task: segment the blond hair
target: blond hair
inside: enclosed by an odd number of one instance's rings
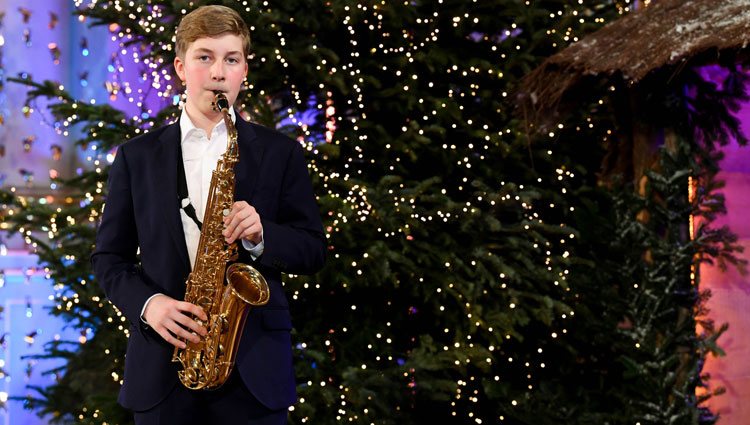
[[[242,40],[245,57],[249,56],[251,42],[248,27],[237,12],[229,7],[218,5],[200,6],[184,17],[177,28],[175,45],[177,57],[183,58],[191,43],[200,38],[208,37],[213,38],[219,37],[225,34],[233,34],[239,36]]]

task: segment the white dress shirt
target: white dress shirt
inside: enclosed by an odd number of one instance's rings
[[[212,174],[221,156],[226,150],[228,138],[227,129],[223,119],[211,130],[211,135],[209,139],[204,130],[196,127],[190,119],[184,108],[179,121],[181,136],[181,145],[183,161],[190,202],[195,209],[198,220],[202,222],[204,217],[205,203],[208,197]],[[196,223],[186,214],[184,210],[180,209],[181,220],[190,261],[191,270],[193,270],[201,233]],[[264,249],[264,242],[261,234],[261,240],[257,245],[245,239],[241,239],[243,247],[248,250],[254,259],[260,256]],[[155,294],[145,302],[141,312],[142,318],[149,301],[156,296],[162,294]],[[234,111],[231,107],[229,111],[232,121],[236,123],[236,116]]]

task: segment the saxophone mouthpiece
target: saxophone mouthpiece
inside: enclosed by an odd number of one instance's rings
[[[229,109],[229,104],[228,100],[223,92],[219,91],[215,91],[215,98],[213,104],[213,108],[218,112]]]

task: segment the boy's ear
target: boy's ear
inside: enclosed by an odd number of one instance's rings
[[[184,83],[185,79],[184,63],[180,57],[176,56],[173,63],[176,72],[181,81]]]

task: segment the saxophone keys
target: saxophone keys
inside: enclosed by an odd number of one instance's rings
[[[221,314],[218,320],[218,328],[220,333],[222,334],[226,333],[229,329],[229,323],[226,316],[222,315]]]
[[[227,217],[229,215],[230,211],[230,209],[226,208],[222,210],[222,213],[224,217]]]
[[[187,381],[192,383],[197,381],[198,376],[197,372],[195,368],[188,368],[184,370],[184,375]]]

